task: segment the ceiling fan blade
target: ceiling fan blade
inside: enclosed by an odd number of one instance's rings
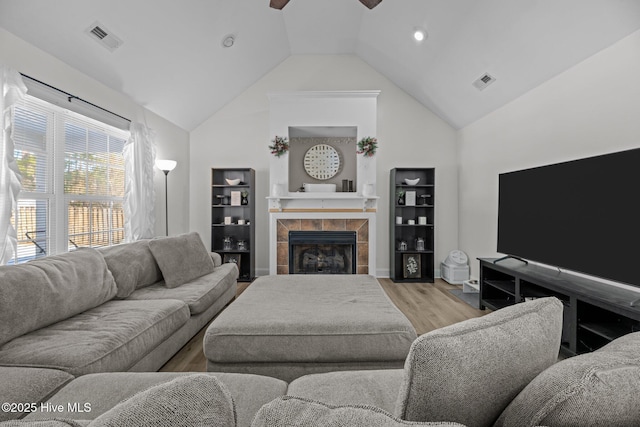
[[[290,0],[270,0],[270,7],[273,8],[281,10],[284,6],[286,6],[289,1]]]
[[[370,9],[372,9],[378,5],[382,0],[360,0],[361,3]]]

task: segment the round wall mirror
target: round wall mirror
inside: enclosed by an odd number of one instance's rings
[[[326,144],[317,144],[308,149],[304,157],[304,168],[308,175],[319,180],[326,180],[335,176],[338,172],[340,168],[340,156],[335,148]]]

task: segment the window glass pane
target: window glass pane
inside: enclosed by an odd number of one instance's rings
[[[43,193],[47,192],[47,139],[48,117],[46,113],[30,110],[25,107],[16,106],[14,110],[13,136],[15,147],[14,154],[22,179],[22,191],[31,192],[39,192]]]
[[[111,154],[110,161],[111,165],[119,167],[124,168],[124,158],[123,153],[124,145],[126,140],[111,136],[109,145]]]
[[[21,176],[22,191],[31,192],[47,192],[47,156],[45,152],[40,152],[28,151],[20,149],[15,149],[14,154]]]
[[[69,248],[82,247],[89,247],[90,245],[91,219],[90,202],[75,201],[71,201],[68,206],[68,228]]]
[[[125,186],[125,173],[124,169],[119,169],[111,168],[109,176],[110,194],[115,197],[124,198]]]
[[[47,114],[42,112],[34,111],[25,107],[16,106],[14,110],[13,135],[14,143],[22,147],[27,150],[34,151],[46,151],[47,123]]]
[[[75,123],[65,123],[65,131],[65,179],[65,193],[70,194],[124,197],[124,162],[122,152],[125,140],[118,138],[112,137],[103,131],[90,128],[83,128]]]
[[[114,202],[112,206],[111,216],[112,244],[116,244],[121,243],[124,239],[124,209],[122,203]]]
[[[68,206],[68,220],[69,248],[82,247],[98,247],[107,246],[119,243],[124,239],[124,213],[122,204],[108,201],[97,202],[77,201],[71,201]]]
[[[80,156],[83,160],[87,150],[87,138],[86,134],[87,132],[85,128],[67,122],[65,125],[65,154],[69,157]]]
[[[93,163],[89,163],[87,173],[88,181],[87,194],[96,195],[109,195],[108,174],[108,168],[106,164]]]
[[[18,206],[17,215],[12,216],[12,223],[16,229],[18,242],[14,263],[19,263],[28,261],[46,255],[48,247],[47,221],[48,215],[48,202],[45,200],[23,199],[18,201]]]

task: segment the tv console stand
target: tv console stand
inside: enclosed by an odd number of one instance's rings
[[[499,264],[494,263],[499,259],[480,258],[480,309],[488,308],[494,310],[532,299],[550,296],[557,297],[564,305],[561,352],[566,355],[573,355],[592,351],[628,333],[640,331],[640,292],[569,274],[537,265],[523,264],[515,260],[503,258]]]

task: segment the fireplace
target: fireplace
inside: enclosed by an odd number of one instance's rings
[[[356,231],[289,231],[289,274],[356,274],[357,246]]]

